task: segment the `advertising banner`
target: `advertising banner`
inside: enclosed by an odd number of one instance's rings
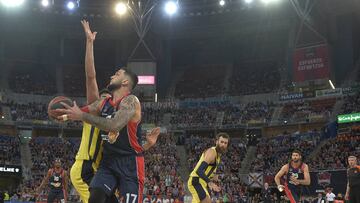
[[[15,175],[20,176],[22,175],[22,171],[21,166],[15,165],[0,165],[0,175],[2,176]]]
[[[338,123],[343,123],[358,122],[360,121],[360,113],[352,113],[354,114],[350,114],[338,115],[337,121],[338,119]]]
[[[333,89],[319,90],[316,91],[316,97],[330,97],[341,96],[342,94],[342,88],[337,88]]]
[[[325,45],[318,45],[320,46],[315,46],[298,49],[294,50],[293,60],[294,80],[297,82],[301,82],[309,80],[314,80],[318,79],[329,78],[330,74],[330,63],[328,47]]]

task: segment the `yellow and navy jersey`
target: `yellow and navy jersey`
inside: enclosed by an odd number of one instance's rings
[[[214,163],[208,165],[205,171],[205,175],[210,179],[213,177],[216,172],[217,169],[219,164],[220,164],[221,158],[220,154],[216,151],[216,147],[212,147],[207,150],[215,150],[216,154],[216,159]],[[199,177],[196,171],[197,171],[201,164],[204,160],[205,154],[206,151],[204,151],[201,156],[198,162],[193,170],[190,175],[190,177]]]
[[[95,168],[97,169],[101,160],[103,147],[102,146],[102,139],[100,133],[100,129],[97,128],[85,122],[83,122],[83,126],[82,135],[80,146],[77,154],[75,159],[78,160],[90,160],[95,164]]]

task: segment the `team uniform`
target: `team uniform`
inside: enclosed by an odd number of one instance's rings
[[[285,192],[291,203],[295,203],[300,202],[303,187],[300,185],[296,185],[291,181],[290,177],[293,176],[297,177],[297,179],[302,180],[304,180],[304,172],[305,164],[303,163],[301,163],[300,167],[296,168],[291,166],[290,162],[288,165],[288,171],[285,177],[285,185],[284,183],[285,188]]]
[[[80,146],[73,165],[70,172],[70,176],[72,183],[79,194],[81,199],[83,203],[87,203],[89,199],[90,195],[89,187],[92,179],[99,166],[102,156],[102,151],[103,149],[102,144],[102,140],[99,129],[83,121],[83,128],[81,141]],[[106,109],[103,109],[105,102],[99,108],[106,113]],[[86,108],[82,111],[88,111]]]
[[[125,127],[119,132],[115,140],[109,140],[110,132],[101,132],[103,143],[103,156],[99,168],[92,181],[90,187],[93,188],[100,188],[109,196],[113,194],[117,188],[120,190],[121,195],[125,200],[125,202],[143,202],[143,191],[145,175],[145,166],[144,162],[143,149],[141,145],[141,131],[139,122],[135,122],[129,121]],[[101,113],[101,117],[113,118],[118,109],[118,105],[122,99],[115,104],[110,97],[104,101],[104,104]]]
[[[64,203],[66,198],[66,194],[64,188],[64,170],[62,169],[61,168],[60,172],[56,172],[55,169],[50,169],[50,175],[51,173],[49,180],[49,186],[50,190],[48,195],[47,200],[48,203],[52,203],[56,200],[58,200],[62,203]]]
[[[352,203],[359,203],[360,201],[360,166],[356,166],[356,167],[348,169],[347,173],[348,177],[348,181],[350,189],[349,194],[349,202]]]
[[[197,164],[191,173],[188,182],[188,188],[189,190],[192,195],[192,202],[195,203],[200,202],[208,196],[210,196],[207,187],[207,182],[198,176],[197,171],[201,164],[204,160],[205,154],[205,152],[203,152]],[[221,160],[221,158],[220,154],[216,151],[216,147],[212,147],[208,150],[215,150],[216,152],[216,158],[215,163],[209,164],[206,169],[205,171],[205,175],[210,179],[213,177],[216,171]]]

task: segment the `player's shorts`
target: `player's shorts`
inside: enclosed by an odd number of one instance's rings
[[[349,203],[359,203],[360,201],[360,193],[357,191],[360,191],[360,187],[351,187],[350,190],[349,199]]]
[[[289,185],[285,184],[285,191],[286,195],[290,201],[292,203],[296,203],[300,202],[301,198],[301,186],[297,186]]]
[[[137,202],[141,203],[143,199],[143,192],[145,175],[145,171],[144,156],[126,156],[122,157],[103,158],[100,164],[100,166],[92,181],[91,180],[90,188],[101,188],[109,197],[114,193],[116,189],[119,189],[121,195],[124,199],[125,202]]]
[[[47,203],[54,203],[55,200],[59,201],[61,203],[65,203],[64,192],[63,190],[50,190],[50,191],[47,198]]]
[[[90,195],[89,186],[91,181],[94,176],[95,170],[96,169],[92,161],[86,160],[76,160],[71,169],[70,174],[70,178],[73,185],[77,192],[78,192],[81,199],[83,203],[88,203],[88,202]]]
[[[210,197],[210,196],[207,189],[207,183],[203,180],[198,177],[190,177],[188,181],[188,188],[190,192],[192,195],[192,203],[199,203],[206,198],[206,196]]]

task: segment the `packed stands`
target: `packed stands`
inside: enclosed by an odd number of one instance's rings
[[[190,67],[186,70],[181,78],[176,85],[175,96],[178,98],[202,98],[216,96],[226,93],[224,91],[224,81],[226,73],[226,69],[227,69],[226,65],[204,65],[202,66],[194,66]]]
[[[34,191],[40,184],[43,178],[46,174],[48,169],[52,168],[55,159],[60,158],[62,162],[62,167],[69,172],[70,169],[74,161],[80,142],[80,138],[73,138],[65,139],[54,137],[36,137],[31,140],[29,144],[31,151],[32,161],[32,165],[31,172],[32,176],[30,181],[24,183],[24,187]]]
[[[11,116],[13,121],[33,120],[48,120],[47,110],[47,106],[41,103],[31,102],[33,103],[21,104],[13,102],[11,102],[7,104],[10,107],[11,111]]]
[[[230,95],[244,95],[264,93],[268,93],[276,91],[280,85],[280,74],[276,63],[272,62],[266,62],[258,64],[254,62],[253,63],[239,64],[235,65],[233,73],[230,79],[230,87],[228,93]]]
[[[20,142],[18,137],[13,136],[1,135],[0,138],[0,165],[20,165],[21,163],[20,146]]]
[[[356,113],[360,112],[360,104],[359,106],[360,100],[360,94],[358,93],[354,95],[349,95],[344,98],[344,103],[342,107],[342,113],[345,114]]]
[[[18,93],[34,94],[45,95],[52,95],[56,93],[55,75],[50,74],[45,67],[47,65],[30,62],[14,62],[9,64],[12,71],[10,72],[9,79],[10,83],[9,84],[11,90]]]
[[[304,159],[313,151],[321,139],[321,134],[316,130],[305,133],[299,133],[289,134],[287,133],[273,137],[269,138],[262,138],[257,146],[256,158],[251,165],[251,171],[256,172],[263,172],[267,174],[272,174],[280,169],[282,165],[288,163],[289,158],[292,150],[297,149],[301,150]]]
[[[74,96],[78,97],[87,95],[86,94],[86,88],[84,68],[83,65],[78,64],[80,65],[65,65],[63,66],[64,76],[64,91],[65,95],[70,96]]]
[[[284,104],[284,105],[283,109],[279,118],[281,121],[296,122],[312,121],[321,120],[325,120],[329,119],[330,116],[334,106],[336,102],[336,98],[331,98],[329,99],[325,99],[306,101],[302,101],[292,102]]]
[[[176,111],[171,115],[171,119],[170,121],[171,125],[175,126],[178,128],[186,128],[203,127],[207,127],[214,126],[216,122],[217,111],[219,111],[217,109],[208,107],[200,107],[196,108],[183,108]]]
[[[183,181],[178,174],[177,171],[179,160],[176,151],[176,141],[172,135],[168,134],[161,134],[157,143],[155,146],[145,153],[145,164],[146,171],[145,184],[144,195],[149,197],[156,196],[166,197],[170,199],[177,199],[183,201],[185,193],[185,186]]]
[[[341,135],[339,135],[333,139],[328,141],[324,146],[322,146],[319,152],[316,157],[311,160],[311,167],[318,170],[331,170],[346,169],[348,165],[347,158],[351,155],[359,157],[360,155],[360,129],[351,131],[353,132]]]
[[[151,123],[155,124],[160,125],[162,121],[162,119],[165,113],[168,113],[176,111],[178,109],[179,109],[178,103],[169,101],[165,101],[167,102],[145,102],[141,103],[142,109],[142,123]]]

